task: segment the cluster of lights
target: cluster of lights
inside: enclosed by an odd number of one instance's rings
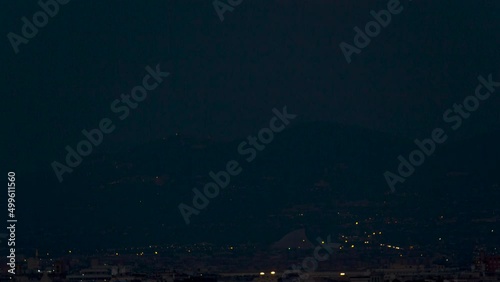
[[[380,244],[380,246],[387,246],[388,248],[392,248],[398,250],[402,250],[404,249],[397,246],[394,246],[390,245]]]
[[[373,233],[371,235],[367,235],[368,238],[371,238],[372,235],[374,236],[378,234],[378,235],[382,235],[382,232],[380,231],[376,232],[371,232]],[[341,238],[343,238],[345,243],[348,243],[347,236],[341,235]],[[369,244],[371,242],[367,241],[362,242],[365,244]],[[356,225],[360,224],[358,223],[360,222],[355,222]],[[351,248],[354,248],[354,245],[351,245]],[[339,248],[342,249],[342,248],[343,247]],[[366,231],[365,234],[367,233]],[[383,245],[382,243],[381,246]]]
[[[271,275],[275,275],[277,273],[275,271],[271,271],[270,273]],[[265,272],[260,272],[260,276],[264,276],[265,274]]]

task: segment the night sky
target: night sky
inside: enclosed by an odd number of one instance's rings
[[[363,28],[372,18],[370,10],[387,9],[387,1],[325,1],[245,0],[231,12],[226,12],[222,23],[210,1],[82,1],[72,0],[59,10],[28,44],[21,44],[16,55],[6,35],[10,32],[20,34],[24,16],[30,19],[40,8],[36,1],[3,1],[0,20],[3,37],[1,53],[3,108],[2,169],[25,173],[51,173],[51,161],[64,159],[66,145],[74,146],[83,138],[81,130],[96,128],[102,118],[111,117],[117,130],[105,136],[98,152],[113,152],[179,133],[223,142],[243,139],[266,125],[272,116],[272,109],[287,106],[290,113],[298,115],[297,122],[323,121],[383,132],[409,139],[426,136],[436,127],[442,125],[444,111],[474,92],[478,76],[492,74],[495,81],[500,79],[500,1],[439,1],[401,0],[402,12],[392,16],[391,22],[358,54],[354,54],[349,65],[338,46],[342,41],[353,45],[354,27]],[[120,122],[110,110],[110,103],[142,82],[146,66],[157,66],[171,74],[124,120]],[[458,140],[497,131],[500,122],[498,90],[481,106],[454,136]],[[54,174],[46,176],[50,181],[28,189],[50,189],[59,185]]]
[[[172,75],[108,136],[102,146],[112,147],[133,144],[179,132],[198,135],[210,135],[217,139],[241,138],[258,129],[269,118],[272,107],[286,105],[304,121],[323,120],[364,127],[410,137],[429,132],[440,119],[443,111],[473,92],[478,74],[500,76],[498,1],[430,1],[400,2],[404,8],[359,55],[354,54],[351,64],[347,63],[339,47],[341,41],[353,44],[354,26],[363,27],[371,18],[370,11],[385,8],[387,1],[315,1],[307,3],[300,1],[245,1],[232,12],[226,12],[221,23],[210,1],[146,1],[106,1],[102,2],[72,1],[60,9],[28,44],[21,44],[19,54],[15,54],[7,38],[3,42],[4,96],[8,138],[7,151],[21,160],[47,162],[50,156],[57,156],[65,146],[80,140],[82,129],[97,126],[99,120],[109,114],[109,104],[122,93],[127,92],[143,78],[145,66],[159,64]],[[20,33],[22,16],[30,17],[40,8],[34,1],[4,3],[2,22],[3,33]],[[470,130],[463,130],[463,134],[481,131],[496,130],[500,120],[496,107],[500,100],[493,97],[474,116]]]

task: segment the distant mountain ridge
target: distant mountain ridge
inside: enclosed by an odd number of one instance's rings
[[[35,220],[57,214],[69,225],[55,225],[64,235],[73,232],[98,233],[101,242],[132,242],[144,240],[143,234],[151,240],[187,241],[199,239],[198,231],[204,230],[203,241],[217,240],[218,228],[231,228],[236,240],[248,239],[275,242],[284,234],[305,224],[292,220],[286,223],[275,222],[268,215],[283,215],[283,211],[297,204],[316,206],[328,214],[343,202],[364,200],[380,202],[393,200],[383,174],[386,170],[396,171],[398,163],[398,155],[406,156],[417,147],[412,140],[405,140],[382,133],[328,123],[298,124],[282,132],[263,150],[258,153],[255,161],[248,163],[236,151],[241,140],[220,144],[208,139],[200,139],[179,135],[151,142],[114,155],[101,155],[85,162],[60,186],[40,190],[46,199],[49,194],[51,200],[41,203],[36,196],[27,204],[33,206],[32,214],[24,217]],[[416,193],[424,196],[417,199],[430,209],[437,208],[434,202],[466,201],[472,193],[487,193],[499,180],[499,167],[498,163],[500,134],[497,132],[456,143],[451,139],[436,148],[435,153],[404,183],[398,185],[396,194]],[[210,179],[207,173],[224,169],[227,160],[238,159],[243,170],[217,198],[212,199],[209,207],[193,218],[193,224],[186,226],[177,207],[180,202],[191,204],[193,187],[202,188]],[[51,223],[32,222],[33,232],[44,226],[50,230]],[[270,224],[275,226],[264,235],[257,231]],[[319,218],[315,225],[322,225]]]

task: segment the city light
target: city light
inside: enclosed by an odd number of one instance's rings
[[[261,277],[262,276],[266,274],[264,272],[260,272]]]
[[[275,275],[277,273],[275,271],[271,271],[271,275]]]
[[[341,275],[339,276],[343,276],[347,275],[343,272],[339,274]]]

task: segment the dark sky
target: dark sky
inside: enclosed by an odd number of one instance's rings
[[[7,142],[7,155],[17,166],[49,166],[51,161],[64,157],[64,147],[82,140],[81,130],[94,128],[102,118],[113,115],[109,108],[112,101],[141,82],[147,65],[153,66],[160,62],[161,70],[172,73],[127,119],[115,123],[118,129],[106,136],[101,149],[121,148],[178,132],[202,136],[210,135],[219,140],[241,139],[261,128],[270,119],[272,108],[287,105],[290,112],[299,115],[301,121],[324,120],[388,132],[410,138],[429,134],[442,120],[441,114],[454,103],[473,93],[478,75],[500,77],[500,22],[498,1],[400,1],[404,8],[359,55],[354,54],[351,64],[347,63],[339,47],[341,41],[353,44],[354,26],[363,27],[371,19],[370,10],[386,9],[387,1],[244,1],[220,21],[210,1],[73,1],[59,10],[29,43],[20,45],[20,53],[15,54],[6,36],[10,32],[20,34],[23,16],[30,18],[40,9],[36,1],[3,1],[0,20],[3,36],[2,46],[4,138]],[[500,122],[498,97],[492,96],[474,115],[459,133],[465,136],[496,130]]]

